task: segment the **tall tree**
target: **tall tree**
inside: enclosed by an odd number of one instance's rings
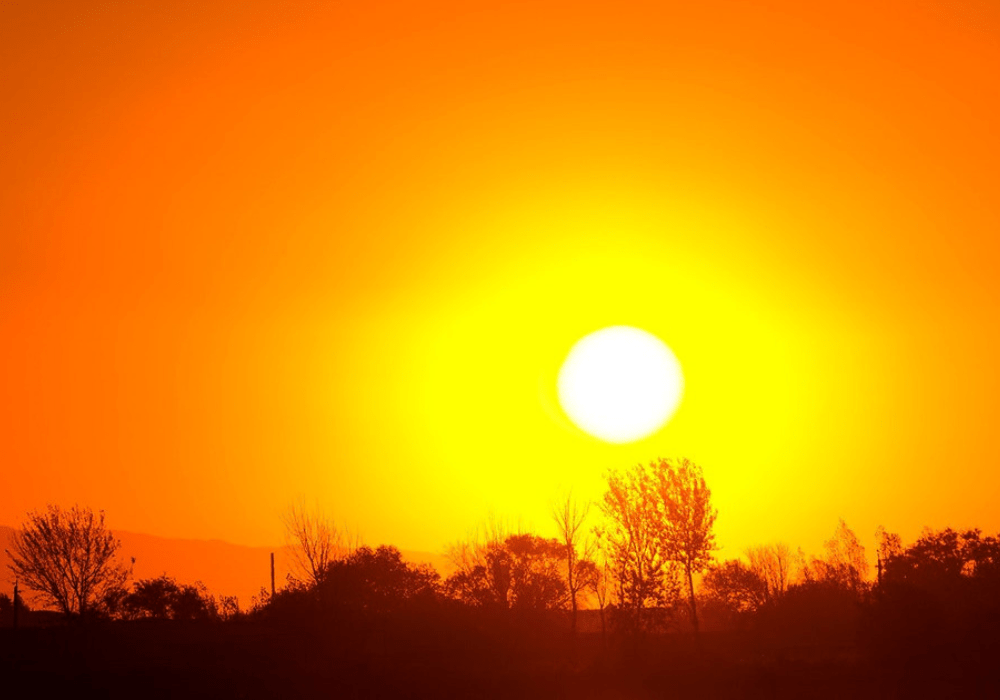
[[[647,626],[648,610],[663,607],[677,596],[676,573],[670,561],[664,557],[664,550],[661,544],[661,524],[662,514],[657,507],[655,483],[650,470],[640,464],[621,471],[610,471],[607,476],[608,487],[599,506],[605,520],[594,529],[616,587],[615,595],[619,609],[629,614],[627,619],[635,630],[640,630]]]
[[[661,458],[650,465],[650,471],[655,481],[656,505],[661,517],[657,535],[664,558],[680,565],[687,584],[691,619],[696,635],[699,630],[699,624],[693,579],[694,575],[704,570],[712,562],[712,553],[715,549],[713,527],[718,512],[711,506],[711,492],[707,486],[700,467],[687,459],[669,460]]]
[[[572,498],[572,494],[568,494],[552,508],[552,516],[557,526],[559,539],[563,546],[566,566],[566,584],[571,604],[571,628],[574,634],[577,628],[578,597],[580,592],[594,587],[598,570],[591,560],[593,546],[591,542],[581,543],[583,535],[582,529],[590,508],[590,503],[582,504]],[[582,555],[577,549],[582,546],[583,550]]]
[[[54,605],[67,615],[84,616],[109,595],[122,589],[130,573],[117,558],[120,543],[106,526],[104,512],[95,513],[89,508],[74,506],[67,510],[51,504],[44,512],[30,512],[19,530],[13,534],[9,568],[30,589],[34,591],[48,604]]]

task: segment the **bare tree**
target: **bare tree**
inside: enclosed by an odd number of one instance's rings
[[[840,519],[833,538],[825,543],[825,548],[827,552],[827,561],[843,573],[843,577],[852,590],[859,591],[867,582],[869,571],[869,565],[864,547],[854,532],[849,528],[844,520]]]
[[[552,507],[552,516],[558,528],[558,537],[565,551],[567,589],[570,599],[572,617],[571,626],[574,635],[577,629],[578,596],[583,591],[593,587],[597,569],[591,560],[595,546],[592,540],[582,541],[582,528],[590,508],[590,503],[582,504],[572,498],[572,494],[568,494]],[[582,557],[577,550],[582,546]]]
[[[706,484],[700,467],[687,459],[667,460],[662,458],[650,465],[652,475],[655,480],[656,501],[661,517],[658,535],[664,558],[680,565],[687,583],[691,618],[696,635],[699,629],[693,576],[706,568],[712,562],[712,553],[715,549],[713,527],[717,514],[710,501],[711,493]]]
[[[773,600],[781,597],[787,589],[791,578],[792,562],[792,552],[788,545],[783,543],[766,544],[748,548],[746,554],[751,569],[767,583],[767,597]]]
[[[816,581],[832,585],[858,593],[866,589],[869,567],[864,547],[860,542],[856,535],[846,524],[841,518],[833,537],[825,543],[826,557],[822,558],[814,557],[809,565],[803,568],[804,578],[808,581]]]
[[[299,580],[315,585],[321,581],[331,563],[336,560],[348,555],[358,547],[359,539],[356,535],[341,528],[318,508],[309,510],[301,502],[291,505],[282,516],[293,564],[293,576]]]
[[[500,547],[509,536],[516,534],[524,534],[520,527],[512,527],[506,522],[491,513],[484,524],[471,532],[467,538],[450,544],[446,549],[445,556],[455,567],[459,571],[472,571],[476,566],[486,566],[486,555],[490,548]]]
[[[117,558],[120,543],[105,525],[103,510],[95,514],[91,509],[78,506],[66,510],[50,504],[44,512],[30,512],[19,530],[13,534],[9,568],[30,589],[36,592],[44,602],[55,606],[67,615],[84,616],[109,595],[121,590],[130,573]]]

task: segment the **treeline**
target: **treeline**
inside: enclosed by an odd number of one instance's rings
[[[199,584],[178,583],[168,576],[132,581],[102,514],[78,507],[31,513],[12,543],[11,568],[21,590],[29,588],[38,601],[72,621],[103,620],[126,630],[143,621],[186,622],[257,629],[258,639],[294,639],[303,658],[317,650],[336,655],[342,668],[366,667],[372,659],[445,674],[449,663],[480,669],[501,659],[512,669],[547,663],[558,668],[618,668],[644,658],[651,669],[663,669],[666,658],[727,659],[731,669],[747,663],[853,659],[879,664],[920,657],[929,666],[949,654],[962,674],[979,674],[978,661],[1000,651],[1000,541],[977,530],[927,531],[911,545],[881,528],[874,539],[874,568],[859,537],[841,520],[820,556],[811,556],[780,542],[750,548],[739,558],[717,561],[713,530],[716,514],[701,468],[687,460],[660,460],[608,474],[605,496],[595,505],[564,498],[552,510],[558,536],[553,539],[492,523],[476,535],[454,543],[447,552],[454,568],[444,579],[433,567],[406,562],[394,546],[368,547],[320,513],[298,506],[287,511],[284,524],[293,547],[295,570],[274,592],[263,589],[245,610],[232,598],[217,598]],[[11,626],[17,609],[23,624],[30,612],[22,600],[0,596],[0,626]]]

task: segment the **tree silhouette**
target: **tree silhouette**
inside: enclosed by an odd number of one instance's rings
[[[971,576],[978,569],[977,560],[984,543],[979,530],[958,531],[948,528],[938,532],[926,531],[912,546],[890,558],[887,564],[886,577],[890,580],[959,580],[963,574]],[[993,538],[985,538],[988,543]]]
[[[476,607],[506,610],[529,611],[547,610],[562,607],[568,600],[567,588],[560,572],[564,554],[563,546],[558,540],[542,538],[528,533],[509,535],[503,542],[491,541],[482,546],[477,556],[471,558],[445,581],[445,590],[454,597]]]
[[[120,543],[105,526],[103,510],[95,514],[91,509],[75,506],[67,510],[51,505],[43,512],[30,512],[20,531],[13,534],[9,568],[47,603],[55,606],[67,615],[83,616],[91,612],[94,605],[122,588],[130,573],[117,559]]]
[[[779,598],[785,593],[791,580],[793,559],[790,547],[784,543],[755,546],[747,549],[746,554],[750,569],[766,583],[766,591],[768,599],[774,600]]]
[[[413,565],[403,561],[400,551],[395,547],[383,545],[374,550],[369,547],[360,547],[347,556],[331,563],[316,591],[319,596],[336,605],[369,615],[384,615],[421,600],[428,601],[433,599],[436,593],[439,574],[427,564]]]
[[[131,619],[145,618],[183,620],[204,620],[218,617],[217,603],[202,584],[188,585],[178,584],[173,578],[163,575],[157,578],[141,580],[135,583],[131,592],[124,596],[120,606],[122,616]]]
[[[937,532],[927,531],[911,546],[890,556],[885,562],[882,583],[887,591],[904,587],[922,590],[938,599],[949,608],[970,604],[982,605],[987,599],[995,600],[1000,592],[1000,540],[991,536],[983,536],[979,529],[958,531],[948,528]]]
[[[608,489],[600,506],[607,522],[596,530],[603,543],[604,552],[616,573],[619,603],[630,609],[640,627],[644,609],[665,605],[679,595],[677,577],[682,575],[687,586],[689,612],[696,635],[699,627],[693,577],[710,563],[715,549],[713,527],[717,514],[710,501],[711,493],[706,484],[700,467],[687,459],[671,460],[661,458],[645,466],[641,464],[620,472],[608,473]]]
[[[903,552],[902,541],[900,535],[896,533],[891,533],[886,530],[884,526],[880,525],[876,530],[877,556],[877,581],[881,583],[884,568],[888,561],[899,555]]]
[[[833,537],[825,543],[826,558],[814,558],[810,566],[806,567],[804,573],[807,581],[814,581],[839,587],[857,594],[864,590],[867,582],[869,567],[864,548],[855,534],[841,518]]]
[[[444,583],[445,591],[452,597],[477,607],[494,607],[506,609],[509,605],[509,590],[510,586],[509,565],[504,543],[510,533],[504,524],[491,517],[481,532],[477,532],[466,539],[450,544],[445,555],[455,567],[454,573]]]
[[[592,588],[597,584],[598,570],[592,560],[593,546],[589,541],[583,548],[582,556],[577,550],[581,543],[582,529],[590,508],[590,503],[582,505],[573,499],[572,494],[568,494],[552,508],[552,515],[557,526],[560,540],[564,548],[564,556],[566,564],[566,584],[571,606],[571,629],[575,634],[577,627],[578,597],[581,592]]]
[[[638,631],[649,625],[647,610],[664,607],[678,596],[676,573],[661,544],[661,511],[657,506],[655,484],[651,471],[640,464],[621,471],[610,471],[607,476],[608,487],[599,506],[605,521],[594,529],[614,580],[618,609],[626,614],[625,620],[633,630]]]
[[[659,531],[659,540],[666,559],[677,562],[682,568],[687,583],[691,618],[696,634],[699,630],[699,625],[693,579],[694,574],[701,572],[712,561],[712,553],[715,549],[713,527],[717,514],[710,501],[711,493],[706,484],[700,467],[686,459],[671,461],[662,458],[650,466],[656,481],[657,505],[663,517]]]
[[[301,503],[295,503],[287,509],[282,518],[293,562],[293,578],[309,584],[318,584],[331,563],[335,560],[351,553],[358,545],[357,538],[339,527],[319,509],[309,510]]]
[[[718,602],[729,612],[736,615],[742,615],[755,612],[769,600],[768,584],[764,577],[751,566],[737,560],[730,560],[710,566],[704,576],[703,586],[710,599]]]

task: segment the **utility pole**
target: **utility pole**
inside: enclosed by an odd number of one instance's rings
[[[18,629],[18,619],[19,597],[19,582],[17,578],[15,580],[13,594],[13,612],[12,610],[13,628]]]
[[[271,594],[273,599],[275,592],[275,571],[274,554],[272,551],[270,554],[270,562],[271,584]]]

